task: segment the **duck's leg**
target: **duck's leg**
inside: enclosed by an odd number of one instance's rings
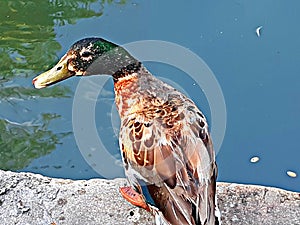
[[[120,187],[120,189],[119,190],[123,198],[135,206],[140,207],[148,211],[150,211],[150,209],[146,202],[145,201],[143,195],[135,191],[132,187],[128,186],[126,187]]]

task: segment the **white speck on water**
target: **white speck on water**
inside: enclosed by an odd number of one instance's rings
[[[262,26],[260,26],[256,28],[256,33],[259,38],[261,36],[261,32]]]
[[[97,149],[98,148],[92,147],[91,146],[90,151],[95,152]]]
[[[286,172],[288,176],[292,178],[296,178],[297,177],[297,173],[293,171],[288,170],[287,172]]]
[[[261,159],[257,156],[253,156],[250,160],[251,163],[256,163]]]

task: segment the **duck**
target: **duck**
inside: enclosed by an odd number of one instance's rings
[[[83,38],[73,44],[67,52],[53,68],[39,75],[32,80],[34,87],[38,89],[44,88],[73,76],[109,75],[113,78],[116,105],[121,119],[119,138],[119,143],[124,169],[129,185],[120,188],[120,192],[124,199],[135,206],[143,208],[153,214],[156,225],[214,225],[221,224],[220,213],[217,203],[216,190],[217,168],[212,140],[210,135],[207,121],[204,115],[192,100],[171,86],[152,75],[142,63],[121,46],[99,37]]]

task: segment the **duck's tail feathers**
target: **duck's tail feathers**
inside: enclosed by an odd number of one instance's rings
[[[168,187],[165,188],[168,190],[169,197],[164,203],[164,207],[160,207],[160,210],[155,210],[155,219],[156,225],[221,225],[220,212],[216,204],[214,182],[204,185],[199,190],[199,194],[195,200],[191,199],[187,199],[182,196],[177,194],[179,192],[174,192],[174,190]]]
[[[213,180],[208,184],[203,186],[199,189],[199,193],[195,203],[193,205],[193,217],[195,221],[195,225],[221,225],[220,212],[218,208],[216,199],[217,199],[215,194],[216,192],[216,185],[214,180]]]

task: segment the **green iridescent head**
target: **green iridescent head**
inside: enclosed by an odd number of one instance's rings
[[[111,42],[105,40],[101,38],[97,38],[86,38],[78,41],[72,45],[68,51],[53,68],[45,72],[33,79],[33,83],[36,88],[43,88],[50,85],[73,76],[105,74],[112,75],[119,70],[133,63],[137,62],[126,50],[119,46]]]

